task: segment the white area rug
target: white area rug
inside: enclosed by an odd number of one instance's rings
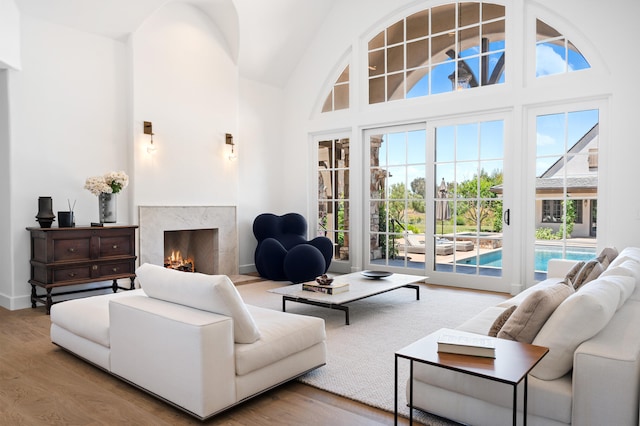
[[[394,411],[394,352],[442,327],[454,328],[475,315],[487,307],[495,305],[508,297],[495,294],[421,285],[420,300],[416,301],[415,290],[404,288],[350,303],[350,325],[345,325],[344,312],[287,301],[287,312],[316,316],[325,319],[327,335],[328,364],[301,377],[300,381],[319,388],[390,412]],[[266,281],[252,284],[240,285],[238,289],[246,303],[278,310],[282,310],[282,296],[267,291],[287,284],[281,282]],[[399,360],[399,411],[402,416],[409,417],[405,388],[409,370],[409,361]],[[447,425],[454,424],[414,409],[414,420],[429,425]]]

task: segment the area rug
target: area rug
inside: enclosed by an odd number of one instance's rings
[[[437,286],[421,285],[420,300],[416,300],[415,290],[403,288],[350,303],[350,325],[345,325],[344,312],[287,301],[287,312],[316,316],[324,319],[326,325],[328,354],[327,364],[299,378],[301,382],[390,412],[394,411],[394,352],[443,327],[454,328],[486,308],[505,300],[508,296],[486,292],[475,292]],[[277,310],[282,310],[282,296],[268,291],[287,284],[282,282],[264,281],[237,287],[246,303]],[[405,388],[409,373],[409,361],[399,360],[399,415],[409,417]],[[414,419],[423,424],[436,426],[456,424],[414,409]]]

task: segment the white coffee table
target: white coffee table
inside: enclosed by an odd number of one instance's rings
[[[420,293],[419,286],[414,283],[426,281],[427,277],[423,276],[400,274],[393,274],[387,277],[376,279],[367,278],[359,272],[334,277],[334,284],[345,282],[349,283],[349,291],[332,295],[302,290],[302,284],[298,284],[275,289],[271,291],[282,295],[282,311],[286,311],[286,302],[289,301],[345,311],[345,324],[349,326],[349,308],[346,304],[383,293],[405,287],[416,290],[416,300],[420,300]]]

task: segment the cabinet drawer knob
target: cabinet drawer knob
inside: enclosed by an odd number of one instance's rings
[[[115,243],[113,246],[113,249],[117,249],[118,247],[117,243],[116,245]]]
[[[96,265],[92,265],[92,270],[94,270],[94,271],[98,270],[98,266]]]
[[[76,275],[76,273],[72,272],[67,275],[70,277],[75,277]]]
[[[75,251],[75,248],[72,247],[67,250],[72,253],[76,252]]]
[[[115,267],[111,270],[113,270],[113,272],[118,272],[118,269],[120,268]]]

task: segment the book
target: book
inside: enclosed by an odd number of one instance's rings
[[[307,283],[303,283],[302,288],[303,291],[308,291],[327,294],[329,295],[338,294],[349,290],[349,283],[339,283],[328,285],[322,285],[315,282],[309,282]]]
[[[468,355],[491,358],[495,358],[495,339],[485,336],[468,333],[457,332],[454,330],[447,330],[441,334],[438,340],[438,352]]]

